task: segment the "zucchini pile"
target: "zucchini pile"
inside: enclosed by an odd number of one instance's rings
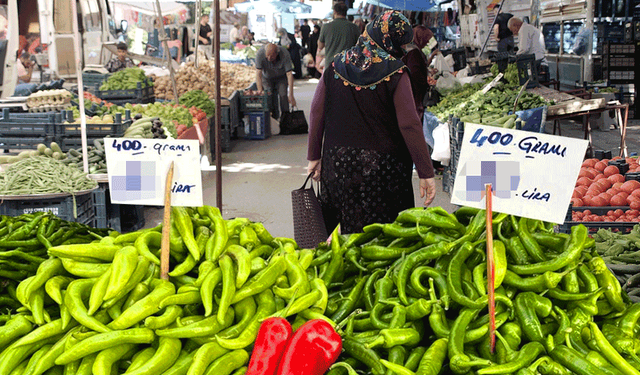
[[[143,138],[166,139],[169,132],[169,130],[165,129],[161,120],[157,117],[144,117],[136,115],[137,118],[125,131],[123,138]]]
[[[67,158],[67,156],[61,149],[59,145],[55,142],[51,142],[48,146],[42,143],[37,145],[37,150],[26,150],[22,151],[16,156],[0,156],[0,164],[11,164],[27,158],[33,156],[44,156],[52,158],[58,160],[63,160]]]
[[[97,139],[93,141],[93,146],[88,145],[87,151],[88,151],[89,174],[102,174],[107,173],[106,157],[104,150],[104,141],[101,139]],[[81,170],[83,169],[83,160],[82,147],[77,149],[69,149],[68,156],[65,160],[61,161],[69,166],[73,166]]]

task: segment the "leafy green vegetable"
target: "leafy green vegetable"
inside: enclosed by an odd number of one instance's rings
[[[127,68],[114,73],[106,80],[102,84],[99,89],[100,91],[115,90],[125,90],[136,89],[138,81],[142,83],[147,82],[148,85],[153,86],[153,81],[148,80],[143,70],[137,67],[130,67],[132,68]]]

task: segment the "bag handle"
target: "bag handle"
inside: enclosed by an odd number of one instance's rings
[[[298,189],[301,190],[305,189],[307,184],[314,174],[316,172],[311,172],[307,177],[304,183],[301,188]],[[311,188],[313,188],[313,184],[311,182]]]

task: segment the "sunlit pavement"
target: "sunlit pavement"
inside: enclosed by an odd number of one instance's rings
[[[307,134],[303,135],[276,135],[264,140],[233,140],[231,151],[222,155],[222,213],[225,218],[245,217],[253,221],[263,222],[266,228],[275,236],[293,237],[293,223],[291,203],[291,191],[302,186],[306,177],[306,154]],[[299,108],[305,111],[307,119],[317,80],[300,80],[295,83],[294,93]],[[216,189],[215,162],[211,161],[211,165],[203,165],[204,203],[208,205],[216,205]],[[456,207],[449,203],[449,196],[442,191],[441,176],[436,176],[438,192],[433,205],[442,206],[450,212]],[[146,227],[156,226],[162,219],[162,208],[147,207],[145,211]],[[419,195],[417,174],[413,173],[416,198],[416,205],[422,205]]]

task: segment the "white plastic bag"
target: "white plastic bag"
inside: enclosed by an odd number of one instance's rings
[[[434,144],[433,151],[431,157],[432,160],[440,161],[444,165],[449,165],[450,159],[450,146],[449,131],[448,124],[442,123],[433,130],[432,135],[434,140]]]
[[[435,88],[441,95],[445,96],[452,91],[457,89],[462,86],[461,82],[452,74],[448,72],[443,72],[442,76],[437,80]]]
[[[434,67],[439,71],[437,72],[449,72],[449,66],[445,60],[444,55],[443,57],[442,53],[438,52],[435,56],[433,60]]]

